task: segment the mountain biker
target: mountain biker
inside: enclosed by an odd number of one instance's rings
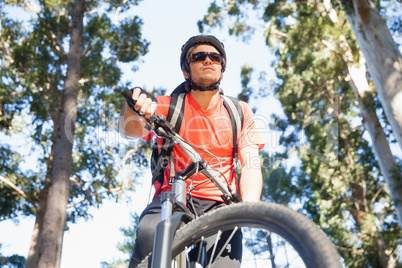
[[[218,170],[222,178],[226,179],[233,191],[237,191],[239,185],[242,201],[259,201],[262,187],[262,178],[259,155],[259,150],[264,146],[261,138],[256,128],[251,109],[245,102],[239,102],[243,112],[243,125],[240,136],[237,138],[238,154],[241,166],[241,179],[238,186],[234,169],[232,130],[228,114],[223,105],[219,92],[219,85],[226,67],[226,53],[223,45],[216,37],[209,35],[198,35],[190,38],[182,47],[180,61],[182,72],[186,82],[185,87],[186,91],[183,121],[179,133],[182,138],[192,145],[196,146],[196,150],[211,167]],[[136,240],[129,267],[135,267],[152,251],[155,229],[160,219],[160,198],[155,198],[145,209],[141,215],[137,230]],[[198,215],[221,206],[226,205],[222,199],[220,190],[202,174],[197,174],[185,182],[195,185],[202,182],[201,186],[191,191],[192,207]],[[154,113],[166,117],[169,107],[171,96],[164,96],[152,97],[139,87],[133,89],[132,99],[136,101],[135,109],[148,118]],[[119,121],[119,130],[122,136],[128,139],[141,138],[149,142],[155,134],[144,128],[145,124],[139,115],[130,109],[126,104],[123,108]],[[174,146],[170,163],[164,174],[164,184],[160,187],[162,191],[170,190],[169,180],[171,176],[172,169],[176,172],[181,170],[189,164],[189,160],[181,149]],[[220,267],[240,267],[241,254],[233,245],[241,245],[241,233],[232,238],[232,246],[223,259]],[[157,137],[159,145],[161,138]]]

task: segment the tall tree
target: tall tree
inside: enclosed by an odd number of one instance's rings
[[[272,190],[273,198],[283,191],[298,194],[306,212],[329,234],[337,246],[349,267],[371,266],[376,267],[394,266],[398,241],[401,236],[395,217],[391,220],[393,228],[389,228],[389,218],[385,219],[379,215],[387,215],[392,218],[392,204],[384,189],[385,185],[367,142],[362,137],[364,132],[360,128],[350,126],[357,119],[353,114],[356,110],[352,88],[358,86],[361,112],[367,116],[366,109],[373,111],[373,98],[370,103],[371,94],[362,95],[365,91],[370,93],[371,87],[360,87],[358,77],[365,77],[364,67],[354,71],[365,60],[359,54],[349,29],[340,21],[334,24],[329,13],[337,11],[327,7],[318,1],[273,1],[261,6],[268,25],[267,40],[276,53],[278,61],[275,66],[281,82],[277,85],[276,93],[283,106],[288,120],[277,120],[276,128],[284,133],[280,140],[290,148],[294,147],[301,150],[301,172],[297,176],[285,175],[281,172],[276,173],[276,181],[284,180],[290,182],[279,191]],[[252,10],[232,1],[220,7],[215,1],[210,8],[210,12],[204,19],[204,23],[220,24],[225,12],[236,19],[229,31],[242,34],[250,29],[245,20],[250,15],[243,10]],[[375,125],[380,128],[379,122],[366,117],[365,126]],[[388,203],[388,207],[378,213],[383,202]],[[265,174],[272,180],[274,171]],[[294,126],[301,131],[291,131],[290,125]],[[255,8],[259,1],[249,1]],[[355,222],[353,227],[348,227],[348,223]],[[383,135],[382,141],[389,147]],[[305,139],[297,139],[301,134]],[[374,218],[381,219],[375,222]],[[290,186],[296,184],[295,188]],[[377,117],[375,113],[371,115]]]
[[[375,154],[381,170],[389,188],[390,194],[395,204],[397,216],[402,227],[402,173],[393,155],[388,141],[375,110],[374,90],[366,78],[366,63],[365,58],[359,49],[355,60],[352,49],[348,43],[345,35],[341,34],[338,39],[336,44],[332,44],[323,39],[323,41],[327,48],[337,54],[342,60],[348,73],[346,80],[349,81],[350,86],[353,90],[356,99],[359,103],[359,109],[363,124],[370,136]],[[336,24],[341,22],[338,17],[335,10],[331,5],[330,1],[324,1],[323,4],[317,3],[317,8],[320,13],[325,12],[332,23]]]
[[[384,20],[372,0],[353,0],[351,1],[342,1],[349,21],[355,35],[360,48],[366,59],[368,68],[370,72],[370,76],[374,83],[378,92],[379,98],[389,121],[391,125],[396,139],[402,151],[402,108],[400,104],[402,101],[402,56]],[[402,203],[402,198],[397,201]]]
[[[73,140],[70,138],[74,136],[77,113],[77,107],[79,87],[79,81],[81,77],[81,62],[83,38],[83,18],[85,6],[85,0],[75,0],[73,9],[69,51],[67,58],[67,71],[63,89],[62,97],[57,126],[55,130],[54,151],[55,157],[52,164],[51,177],[51,183],[48,188],[45,206],[41,208],[43,215],[43,221],[39,228],[37,247],[34,254],[29,256],[27,264],[28,267],[59,267],[61,262],[61,257],[64,231],[66,223],[66,212],[69,194],[69,179],[72,168],[72,154]]]
[[[1,195],[0,216],[3,220],[23,214],[36,216],[36,220],[26,267],[59,267],[61,258],[63,235],[67,222],[73,222],[80,217],[89,217],[87,211],[90,205],[99,205],[106,195],[117,197],[116,192],[133,185],[129,181],[122,186],[123,177],[118,178],[119,168],[123,165],[119,159],[133,151],[140,156],[148,150],[142,143],[133,143],[134,149],[125,151],[116,145],[112,135],[118,112],[124,101],[120,94],[121,88],[129,86],[120,82],[122,73],[120,63],[131,63],[146,53],[149,43],[141,37],[141,20],[137,17],[118,19],[120,15],[139,1],[42,1],[37,2],[13,1],[3,1],[2,7],[15,5],[29,11],[30,24],[10,18],[4,9],[0,10],[1,15],[0,42],[0,90],[2,94],[0,118],[1,135],[14,136],[23,130],[30,136],[37,163],[35,167],[24,165],[29,159],[12,144],[1,144],[1,152],[5,157],[1,157],[0,189]],[[145,165],[144,157],[132,158],[134,164]]]

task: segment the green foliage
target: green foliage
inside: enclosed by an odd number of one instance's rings
[[[10,183],[0,182],[1,201],[0,219],[15,217],[21,214],[34,215],[41,199],[46,196],[46,190],[51,180],[50,176],[54,157],[53,142],[57,134],[61,99],[67,67],[68,43],[70,39],[72,6],[72,1],[42,1],[35,3],[36,9],[22,1],[5,1],[2,6],[12,5],[28,11],[31,17],[22,22],[12,17],[5,8],[1,10],[0,23],[0,65],[0,93],[3,97],[0,101],[0,134],[25,139],[30,149],[26,153],[13,143],[9,145],[1,144],[1,176]],[[116,124],[124,99],[120,93],[123,88],[131,86],[121,82],[122,72],[119,62],[131,63],[139,59],[148,52],[149,42],[142,38],[141,30],[142,22],[140,18],[127,16],[123,13],[140,1],[117,1],[87,1],[84,23],[80,85],[78,100],[78,112],[74,136],[73,161],[70,189],[68,219],[74,223],[79,217],[89,217],[88,212],[89,206],[101,204],[105,196],[117,198],[123,190],[135,189],[130,175],[138,176],[142,171],[139,167],[148,165],[146,158],[150,150],[148,146],[142,143],[130,143],[128,147],[120,143]],[[132,163],[122,164],[121,160],[132,148],[136,148]],[[130,164],[137,167],[123,176],[120,171]],[[125,15],[123,20],[116,20],[116,15]]]
[[[26,260],[23,256],[17,255],[11,255],[13,256],[6,257],[0,256],[0,266],[5,266],[11,268],[21,268],[25,267],[25,264]]]
[[[253,27],[250,26],[250,17],[248,13],[249,9],[257,9],[261,1],[256,0],[254,1],[240,1],[213,1],[209,7],[207,13],[202,20],[198,21],[198,28],[201,33],[205,31],[205,26],[217,26],[222,27],[222,22],[224,19],[228,19],[228,17],[234,18],[233,23],[229,27],[229,33],[233,35],[239,36],[243,36],[243,40],[247,40],[247,36],[253,31]]]
[[[207,15],[205,15],[202,21],[198,21],[198,25],[199,29],[200,32],[204,32],[204,28],[203,25],[205,24],[210,26],[214,26],[219,25],[219,24],[222,20],[223,19],[221,15],[221,7],[217,5],[216,1],[212,2],[208,9],[208,11]]]
[[[302,135],[307,139],[299,146],[303,172],[299,179],[299,184],[307,190],[302,195],[310,200],[304,204],[303,208],[326,232],[338,247],[348,267],[378,267],[380,261],[378,254],[387,250],[395,250],[395,244],[401,236],[396,219],[392,221],[395,239],[383,248],[378,246],[378,242],[387,232],[382,230],[385,221],[376,221],[372,219],[381,219],[382,214],[393,215],[388,208],[376,212],[382,202],[391,203],[389,196],[382,190],[385,186],[372,151],[367,141],[362,138],[363,132],[360,126],[352,127],[351,122],[356,120],[351,111],[357,110],[353,94],[346,81],[346,70],[341,58],[327,48],[326,44],[336,44],[341,35],[351,36],[350,30],[344,24],[334,25],[324,16],[316,16],[316,7],[293,2],[285,12],[277,8],[274,12],[288,16],[292,14],[295,24],[273,17],[278,30],[286,33],[286,37],[281,40],[283,45],[276,50],[279,61],[276,67],[279,78],[284,82],[276,88],[277,96],[281,101],[290,124],[297,126],[299,130],[293,137]],[[354,39],[348,39],[350,46],[355,47]]]
[[[285,205],[289,205],[295,202],[299,196],[300,197],[303,190],[298,184],[297,179],[297,172],[296,168],[292,167],[288,172],[284,165],[284,156],[278,153],[271,155],[266,152],[262,152],[262,164],[263,184],[262,199],[271,202],[280,203]]]
[[[246,65],[247,66],[242,66],[241,73],[241,78],[242,90],[240,94],[238,95],[238,99],[242,101],[247,102],[249,101],[250,94],[252,93],[252,89],[249,86],[250,81],[251,79],[251,75],[253,71],[253,70],[250,66]]]

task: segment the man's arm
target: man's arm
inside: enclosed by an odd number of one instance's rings
[[[150,132],[144,128],[145,124],[142,116],[140,116],[129,107],[126,103],[121,112],[119,119],[119,131],[122,137],[129,139],[136,138],[140,138],[149,134]],[[145,94],[141,94],[141,89],[136,87],[133,91],[132,98],[136,102],[135,109],[141,113],[147,118],[151,117],[154,113],[156,109],[156,103],[150,98]]]
[[[259,150],[257,145],[250,145],[252,146],[247,146],[240,150],[239,157],[241,165],[241,169],[240,190],[243,201],[249,202],[253,201],[255,202],[260,200],[261,193],[262,189],[262,179],[261,166],[259,154]]]

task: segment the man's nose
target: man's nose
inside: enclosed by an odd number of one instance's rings
[[[212,60],[208,57],[210,56],[208,55],[205,57],[204,64],[212,64]]]

